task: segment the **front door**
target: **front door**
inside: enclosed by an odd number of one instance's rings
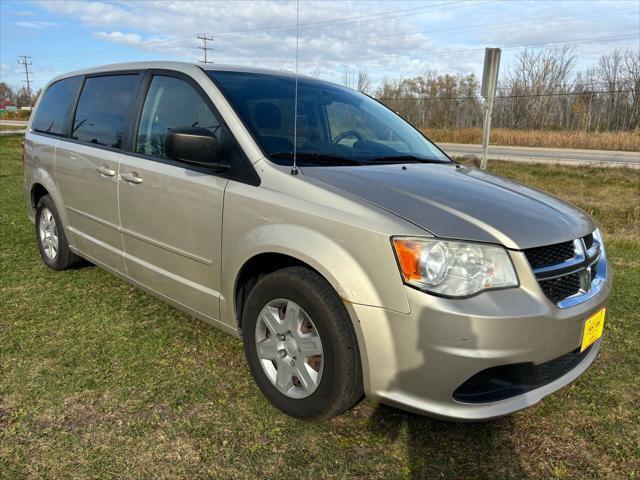
[[[164,74],[153,74],[151,78],[140,116],[132,154],[125,154],[120,162],[119,202],[126,266],[129,276],[145,286],[191,309],[215,319],[219,318],[222,213],[224,190],[228,179],[200,167],[194,167],[167,158],[164,149],[165,132],[173,128],[198,126],[211,129],[222,144],[220,122],[197,87],[186,78]]]
[[[77,106],[73,123],[71,140],[61,139],[56,150],[55,171],[58,187],[68,215],[69,227],[76,248],[91,259],[124,273],[123,246],[119,225],[117,195],[117,172],[123,146],[126,140],[126,132],[130,113],[133,107],[138,80],[138,74],[96,76],[86,78]]]

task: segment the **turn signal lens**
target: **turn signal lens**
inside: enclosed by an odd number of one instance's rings
[[[405,281],[420,280],[422,279],[418,263],[422,251],[422,247],[419,243],[409,240],[394,239],[393,241],[397,255]]]

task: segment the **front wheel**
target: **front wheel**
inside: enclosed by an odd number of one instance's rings
[[[323,420],[336,415],[349,408],[362,397],[362,377],[359,353],[355,333],[346,309],[328,282],[317,273],[302,267],[293,267],[274,272],[262,278],[249,293],[243,315],[243,329],[244,347],[249,366],[256,382],[266,397],[278,408],[289,415],[306,420]]]

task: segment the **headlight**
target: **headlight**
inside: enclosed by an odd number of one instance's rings
[[[503,247],[492,245],[430,239],[403,237],[393,237],[393,245],[405,283],[426,291],[445,296],[458,297],[468,296],[483,290],[518,286],[518,279],[509,256]]]

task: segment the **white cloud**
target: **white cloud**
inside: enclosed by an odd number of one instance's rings
[[[94,33],[94,37],[116,43],[128,45],[133,46],[142,46],[143,44],[142,38],[140,35],[132,33],[123,33],[119,31],[114,31],[110,32],[98,32]]]
[[[44,21],[21,21],[17,22],[13,22],[15,26],[23,28],[38,29],[44,29],[56,26],[57,24],[52,22]]]

